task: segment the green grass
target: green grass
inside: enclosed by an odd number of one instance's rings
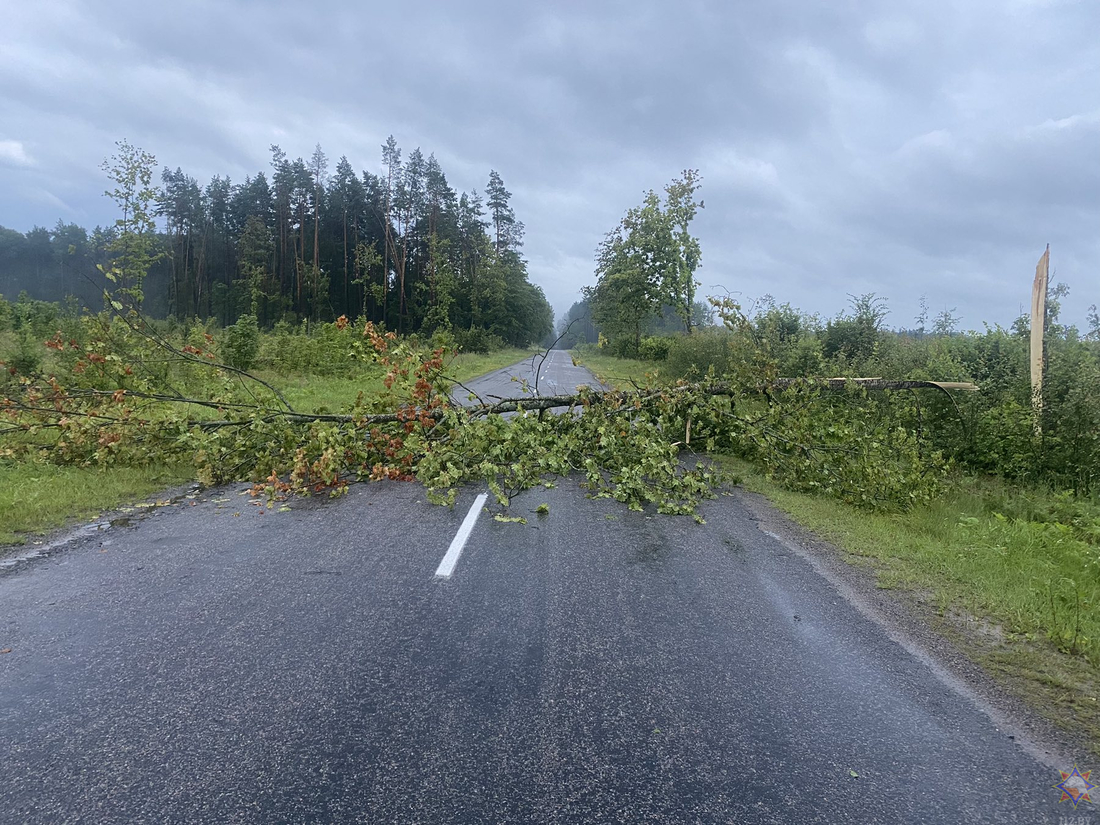
[[[31,464],[13,465],[0,463],[0,545],[20,543],[29,535],[39,534],[78,520],[83,520],[124,503],[145,497],[193,478],[193,471],[185,466],[170,466],[89,468]]]
[[[589,369],[602,381],[617,389],[633,389],[637,386],[644,386],[647,382],[647,374],[655,374],[660,381],[660,363],[620,358],[600,352],[598,349],[590,346],[570,351],[575,361]]]
[[[357,368],[352,375],[322,376],[311,374],[282,374],[271,372],[256,372],[257,376],[268,382],[280,390],[295,410],[304,413],[343,413],[351,409],[360,390],[367,396],[380,392],[383,388],[382,380],[383,374],[380,369]]]
[[[490,353],[465,353],[458,355],[452,364],[449,372],[456,380],[464,382],[482,375],[513,364],[530,357],[540,350],[510,348]]]
[[[746,487],[761,493],[803,525],[840,548],[849,562],[867,568],[882,589],[896,590],[1009,689],[1055,723],[1087,736],[1100,756],[1100,532],[1100,507],[1042,491],[1013,489],[1003,482],[963,479],[934,503],[906,513],[871,513],[827,498],[792,492],[768,480],[758,469],[734,459],[722,459],[742,476]]]
[[[283,374],[272,371],[257,371],[256,375],[279,389],[296,411],[312,413],[316,412],[343,413],[350,409],[360,391],[369,396],[383,391],[383,371],[377,367],[363,365],[350,370],[348,375],[322,376],[307,373]],[[462,382],[515,363],[532,355],[536,350],[510,348],[490,353],[464,353],[457,356],[449,366],[448,375]]]

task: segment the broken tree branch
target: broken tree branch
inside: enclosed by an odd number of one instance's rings
[[[710,384],[687,384],[665,388],[622,392],[593,390],[585,393],[551,396],[531,396],[502,399],[494,403],[483,403],[462,408],[470,418],[521,411],[538,411],[601,403],[606,398],[613,399],[621,405],[620,410],[630,409],[628,402],[638,401],[644,403],[651,400],[685,393],[693,390],[716,396],[732,396],[742,391],[726,383],[718,382]],[[786,389],[803,386],[842,391],[851,385],[877,391],[893,390],[937,389],[951,396],[949,390],[977,391],[978,386],[965,382],[942,382],[915,380],[854,379],[833,378],[829,379],[777,379],[760,387],[761,391],[771,388]],[[261,420],[268,421],[278,419],[305,423],[315,421],[339,423],[354,423],[367,425],[408,421],[420,417],[420,413],[388,413],[361,415],[317,414],[290,413],[265,409],[266,414]],[[207,421],[196,424],[206,430],[240,425],[240,421]],[[446,407],[422,412],[424,416],[439,421],[446,413]]]

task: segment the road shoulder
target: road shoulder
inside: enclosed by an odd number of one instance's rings
[[[983,633],[981,624],[943,613],[926,594],[898,588],[882,589],[873,565],[854,565],[852,556],[796,521],[763,494],[740,487],[733,493],[751,512],[761,530],[771,533],[832,582],[844,597],[869,618],[883,627],[896,642],[920,657],[971,699],[994,723],[1018,740],[1021,746],[1041,762],[1060,769],[1077,761],[1088,762],[1098,756],[1098,743],[1064,723],[1059,726],[978,663],[998,646],[998,642]]]

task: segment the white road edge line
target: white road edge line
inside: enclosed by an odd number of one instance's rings
[[[459,528],[446,553],[436,571],[435,576],[439,578],[449,578],[452,574],[459,558],[487,498],[487,494],[483,493],[478,495]]]

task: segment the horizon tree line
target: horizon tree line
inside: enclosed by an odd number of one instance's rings
[[[454,191],[434,155],[415,149],[405,157],[392,136],[381,148],[381,172],[356,171],[343,155],[330,173],[328,158],[319,144],[308,160],[292,159],[277,145],[271,145],[271,167],[237,183],[217,174],[205,186],[179,168],[163,168],[150,207],[158,221],[141,290],[146,313],[161,317],[214,317],[225,326],[250,313],[266,328],[279,321],[323,322],[342,316],[367,319],[400,333],[478,329],[519,347],[545,338],[553,329],[553,312],[541,288],[530,282],[522,253],[524,226],[510,206],[511,195],[497,171],[491,169],[485,193]],[[88,230],[59,220],[53,231],[36,226],[25,234],[0,226],[0,293],[12,298],[24,289],[34,298],[59,301],[70,295],[90,309],[102,305],[105,271],[117,264],[127,214],[115,226]],[[113,181],[138,171],[127,164],[155,164],[155,158],[122,141],[113,165],[103,164]]]

